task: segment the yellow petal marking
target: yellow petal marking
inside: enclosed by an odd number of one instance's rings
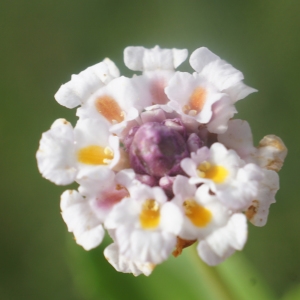
[[[109,96],[105,95],[96,99],[95,104],[97,111],[101,114],[111,123],[119,123],[123,121],[124,119],[124,113],[117,102],[111,97]]]
[[[159,224],[160,220],[160,212],[158,203],[153,199],[147,199],[143,204],[142,206],[142,210],[139,217],[141,225],[143,229],[152,229],[156,228]]]
[[[85,164],[94,165],[106,165],[110,163],[114,156],[112,151],[107,147],[101,147],[96,145],[92,145],[84,148],[81,148],[78,152],[78,161]]]
[[[188,199],[184,201],[183,205],[185,213],[185,214],[195,226],[200,227],[204,227],[210,222],[212,218],[212,214],[209,210],[204,207],[200,205],[193,199]]]
[[[210,179],[214,181],[216,183],[224,183],[229,173],[227,169],[222,166],[217,165],[213,165],[206,161],[204,161],[198,166],[197,171],[199,177]]]
[[[193,115],[194,116],[196,115],[202,110],[206,100],[206,97],[207,93],[205,89],[201,87],[199,87],[195,89],[189,99],[189,101],[182,109],[185,114]]]

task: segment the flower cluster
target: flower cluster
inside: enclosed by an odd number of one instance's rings
[[[97,247],[102,241],[106,230],[114,242],[103,251],[105,256],[117,271],[149,275],[157,264],[161,263],[171,255],[178,256],[185,247],[196,243],[199,256],[209,265],[217,265],[238,250],[242,249],[247,239],[247,219],[256,226],[262,226],[266,223],[270,205],[275,202],[275,195],[280,186],[277,172],[282,166],[287,150],[280,138],[270,135],[263,138],[258,147],[254,147],[250,125],[245,121],[232,118],[236,112],[235,103],[256,91],[243,83],[243,74],[232,66],[204,47],[195,50],[190,57],[190,65],[196,71],[192,74],[175,70],[188,56],[187,50],[161,49],[157,46],[152,49],[141,47],[127,47],[124,52],[125,65],[132,70],[141,72],[131,78],[120,76],[118,68],[108,59],[86,69],[61,86],[55,96],[58,103],[70,109],[77,107],[78,120],[74,128],[66,119],[57,119],[48,131],[43,134],[37,154],[38,167],[44,177],[58,185],[66,185],[76,181],[79,185],[78,190],[66,190],[61,197],[62,216],[77,243],[87,250]]]

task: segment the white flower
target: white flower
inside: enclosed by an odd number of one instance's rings
[[[234,149],[246,162],[253,162],[262,168],[263,173],[263,177],[258,188],[258,192],[246,212],[246,214],[251,223],[257,226],[263,226],[266,224],[270,205],[276,202],[275,197],[276,193],[279,188],[279,175],[274,171],[279,171],[287,154],[287,150],[281,139],[273,135],[265,136],[260,142],[258,148],[253,147],[253,142],[252,133],[249,125],[246,121],[240,120],[231,120],[228,127],[228,131],[222,135],[218,135],[218,140],[228,147]]]
[[[151,100],[150,96],[143,92],[146,82],[141,78],[136,78],[130,79],[122,76],[111,81],[105,86],[95,92],[77,111],[77,115],[82,119],[88,119],[93,118],[106,121],[109,127],[111,132],[119,134],[126,126],[128,122],[137,118],[138,118],[139,114],[143,109],[151,104]]]
[[[130,171],[123,171],[115,175],[115,173],[109,169],[104,170],[98,169],[94,169],[88,173],[87,176],[82,176],[78,181],[80,184],[78,191],[68,190],[63,193],[61,197],[61,204],[62,216],[68,227],[69,231],[73,232],[78,244],[82,246],[85,250],[89,250],[99,245],[104,237],[104,230],[102,226],[112,208],[123,199],[130,196],[130,193],[125,186],[127,184],[132,180],[132,175]]]
[[[190,64],[197,72],[192,75],[188,73],[184,73],[178,72],[173,76],[165,90],[170,100],[168,105],[180,114],[184,114],[195,119],[200,123],[206,124],[209,131],[213,133],[222,133],[226,131],[228,121],[237,112],[234,106],[235,102],[245,97],[256,90],[249,87],[243,84],[243,74],[221,59],[206,48],[202,47],[193,52],[190,59]]]
[[[191,158],[186,158],[181,161],[181,168],[191,177],[190,182],[193,183],[204,183],[208,184],[212,192],[229,208],[235,210],[239,210],[246,209],[257,194],[259,181],[263,178],[259,167],[254,164],[245,164],[239,157],[235,151],[226,149],[221,143],[214,143],[210,149],[203,147],[195,153],[191,153]]]
[[[43,176],[48,179],[57,184],[64,185],[69,184],[82,176],[81,172],[94,169],[95,167],[106,168],[113,168],[120,161],[119,142],[119,138],[110,134],[107,125],[99,120],[79,120],[73,130],[70,123],[63,119],[59,119],[54,122],[49,131],[45,132],[42,137],[37,155],[39,169]]]
[[[177,206],[171,202],[168,202],[166,196],[161,188],[157,187],[152,188],[144,185],[140,185],[131,191],[130,198],[123,199],[120,203],[115,205],[104,223],[106,228],[115,230],[116,241],[119,247],[120,254],[127,259],[137,261],[144,263],[149,262],[155,264],[160,263],[168,258],[172,251],[176,243],[176,235],[180,232],[182,221],[182,216]]]
[[[204,238],[212,232],[220,227],[224,226],[227,222],[232,212],[226,208],[218,199],[215,195],[210,195],[208,185],[204,184],[198,188],[194,185],[189,183],[188,178],[180,175],[178,175],[174,182],[173,187],[175,198],[171,201],[177,205],[178,205],[184,216],[184,222],[178,237],[187,240],[200,240]]]
[[[168,104],[171,108],[175,110],[178,114],[184,114],[189,116],[199,122],[205,124],[209,122],[212,117],[212,105],[223,97],[226,97],[226,95],[221,93],[211,84],[204,78],[196,73],[192,74],[181,72],[175,72],[177,73],[173,76],[165,90],[167,95],[171,100]]]
[[[102,223],[104,222],[107,216],[112,209],[114,205],[118,203],[123,199],[130,196],[130,192],[124,184],[126,181],[130,180],[130,174],[124,172],[120,172],[116,174],[109,169],[103,170],[99,169],[95,169],[89,172],[86,176],[82,176],[78,181],[80,185],[78,189],[81,195],[85,197],[86,200],[90,202],[91,208],[92,206],[94,212]]]
[[[69,108],[78,107],[76,114],[79,118],[74,128],[64,119],[57,119],[48,131],[43,134],[36,155],[40,172],[44,177],[58,185],[66,185],[75,181],[79,184],[78,191],[68,190],[61,195],[61,212],[69,231],[73,233],[77,243],[88,251],[101,243],[106,229],[114,242],[104,250],[104,255],[112,266],[120,272],[149,276],[156,265],[168,259],[171,253],[176,257],[188,246],[196,242],[199,256],[209,265],[216,265],[244,246],[247,239],[247,219],[256,226],[264,226],[267,220],[270,205],[275,202],[275,195],[280,186],[277,172],[282,166],[287,150],[280,138],[270,135],[264,137],[257,148],[253,146],[252,132],[248,123],[241,120],[230,120],[236,112],[235,103],[256,90],[245,85],[242,73],[204,47],[198,49],[191,54],[190,61],[194,74],[175,70],[188,57],[187,49],[162,49],[157,46],[151,49],[140,47],[127,47],[124,52],[124,62],[129,69],[141,72],[129,78],[121,76],[115,64],[107,59],[83,71],[61,86],[55,96],[57,102]]]

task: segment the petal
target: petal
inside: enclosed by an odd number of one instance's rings
[[[92,197],[96,198],[102,192],[108,189],[112,189],[116,186],[115,179],[115,173],[111,170],[107,168],[98,168],[96,167],[91,170],[87,170],[81,171],[81,175],[77,180],[77,181],[80,185],[78,189],[81,194],[82,195],[86,197],[92,198]]]
[[[154,264],[158,264],[162,262],[167,259],[173,250],[176,244],[176,236],[169,233],[156,231],[134,230],[130,228],[121,228],[119,227],[116,231],[116,235],[118,244],[120,248],[120,253],[125,257],[131,260],[135,260],[143,263],[148,262]],[[125,238],[126,240],[124,244]]]
[[[171,202],[166,202],[162,207],[160,212],[161,218],[160,226],[162,230],[173,234],[177,236],[180,231],[183,223],[183,216],[181,211],[176,205]]]
[[[211,248],[205,240],[203,240],[198,244],[197,249],[199,255],[204,262],[211,266],[215,266],[219,264],[232,255],[235,251],[235,249],[229,246],[228,246],[226,250],[222,256],[217,255]]]
[[[214,253],[221,257],[222,257],[228,253],[228,249],[233,248],[237,250],[241,250],[244,246],[247,239],[247,221],[245,215],[240,213],[237,213],[232,216],[226,226],[223,227],[215,231],[210,235],[206,239],[206,241]]]
[[[138,46],[129,46],[131,47],[126,47],[124,51],[124,62],[127,67],[128,68],[134,71],[143,71],[143,59],[144,53],[146,49],[144,47]]]
[[[202,47],[194,51],[191,56],[190,61],[191,66],[198,72],[205,77],[208,81],[216,86],[219,91],[223,91],[234,86],[244,79],[243,74],[232,66],[223,60],[206,48]]]
[[[261,169],[257,165],[253,164],[248,164],[238,170],[236,175],[236,179],[231,182],[224,190],[218,190],[216,193],[219,198],[221,202],[229,208],[235,210],[246,210],[250,205],[253,199],[257,199],[259,184],[263,177],[263,173]]]
[[[149,276],[152,272],[155,266],[156,265],[154,265],[150,263],[142,263],[127,259],[124,256],[120,255],[118,247],[116,243],[114,243],[110,245],[104,250],[104,255],[105,257],[108,261],[117,271],[125,273],[131,273],[135,276],[142,274],[146,275],[144,276]]]
[[[45,178],[53,182],[58,185],[66,185],[73,182],[77,174],[75,152],[74,146],[73,129],[70,123],[63,119],[59,119],[54,122],[49,131],[43,133],[36,156],[39,170]]]
[[[82,197],[77,191],[67,190],[62,194],[61,199],[61,204],[62,216],[64,220],[68,227],[68,230],[74,234],[77,244],[81,245],[85,250],[90,250],[98,246],[102,242],[104,235],[104,230],[101,223],[95,215],[90,206],[88,200]]]
[[[241,81],[234,85],[224,90],[225,93],[229,95],[229,96],[233,102],[234,103],[238,101],[239,100],[243,99],[252,93],[257,92],[257,90],[253,88],[248,86]]]
[[[134,226],[138,221],[138,217],[140,209],[140,205],[137,202],[130,198],[124,198],[123,200],[115,205],[105,221],[105,227],[108,229],[115,229],[123,225],[123,226],[127,225]]]
[[[253,147],[253,139],[251,129],[247,121],[236,119],[238,120],[230,120],[228,123],[228,130],[224,133],[218,135],[218,141],[223,144],[228,148],[235,150],[242,159],[246,159],[257,150]]]
[[[236,69],[234,68],[229,64],[222,60],[211,63],[211,64],[208,65],[202,70],[201,75],[203,75],[208,81],[212,83],[216,86],[218,90],[223,91],[238,84],[244,78],[242,73]]]
[[[65,84],[63,84],[55,95],[55,99],[56,99],[58,103],[69,108],[73,108],[86,102],[90,95],[114,78],[119,76],[119,72],[117,68],[113,62],[106,58],[104,61],[97,64],[88,68],[77,75],[72,75],[71,80]]]
[[[224,96],[223,98],[216,102],[212,105],[212,117],[208,124],[207,123],[207,128],[209,132],[218,134],[223,133],[227,130],[228,126],[228,122],[234,115],[237,111],[233,104],[232,106],[231,100],[228,97]]]
[[[275,195],[279,188],[279,178],[278,174],[274,171],[270,170],[264,170],[264,179],[260,183],[257,196],[255,200],[253,200],[250,206],[246,211],[246,215],[250,222],[256,226],[262,227],[266,224],[269,212],[269,208],[271,204],[276,202]]]
[[[173,190],[174,194],[183,198],[187,198],[194,197],[196,190],[196,186],[189,183],[189,178],[186,177],[181,175],[177,175],[173,184]],[[184,164],[187,169],[189,169],[189,166],[185,164]]]
[[[158,46],[151,49],[147,49],[143,47],[129,47],[125,48],[124,53],[124,61],[126,66],[130,69],[136,71],[149,71],[158,69],[165,70],[172,70],[180,65],[187,57],[188,53],[186,49],[181,50],[177,49],[162,49]]]
[[[220,60],[220,57],[216,55],[207,48],[206,47],[202,47],[197,49],[191,54],[190,59],[190,64],[194,70],[198,72],[199,73],[202,71],[205,66],[212,62]]]

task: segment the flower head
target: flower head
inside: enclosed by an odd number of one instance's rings
[[[216,265],[244,246],[247,239],[247,219],[256,226],[264,226],[267,220],[270,204],[275,202],[275,195],[279,187],[279,178],[277,173],[282,166],[287,150],[280,138],[270,135],[263,138],[258,147],[253,146],[251,128],[245,120],[230,120],[236,112],[235,103],[256,91],[243,83],[243,74],[232,66],[204,47],[195,50],[190,57],[190,63],[195,72],[191,74],[175,70],[188,56],[187,49],[162,49],[157,46],[152,49],[141,47],[127,47],[124,52],[125,65],[130,69],[142,73],[129,78],[122,76],[113,62],[107,59],[73,76],[70,81],[62,85],[54,97],[57,101],[68,108],[77,108],[78,121],[74,127],[64,119],[57,119],[48,131],[42,135],[37,156],[39,170],[45,178],[59,185],[66,185],[76,181],[79,185],[78,190],[66,190],[61,197],[62,216],[77,243],[87,250],[97,247],[102,241],[106,229],[114,242],[104,250],[104,255],[117,271],[128,273],[150,275],[156,265],[162,263],[172,254],[177,257],[186,247],[196,243],[199,256],[209,265]]]

